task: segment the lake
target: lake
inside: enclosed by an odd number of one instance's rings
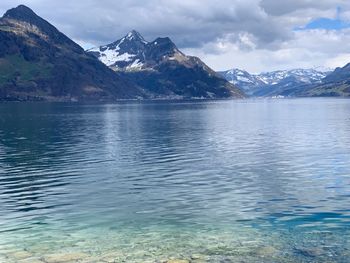
[[[129,102],[106,105],[51,103],[0,103],[0,262],[49,262],[302,262],[349,262],[350,252],[350,99],[305,99],[174,102]]]

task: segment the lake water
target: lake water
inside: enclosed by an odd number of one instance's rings
[[[199,262],[350,262],[350,99],[288,99],[282,100],[251,100],[196,102],[138,102],[107,105],[53,104],[45,103],[0,103],[0,262],[50,262],[165,262],[171,259]]]

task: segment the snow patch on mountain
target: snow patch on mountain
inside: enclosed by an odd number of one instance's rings
[[[97,47],[87,50],[89,52],[95,55],[102,62],[106,65],[116,70],[120,70],[122,69],[129,70],[142,69],[144,64],[142,60],[143,60],[142,51],[149,43],[137,32],[133,30],[125,36],[119,40],[108,45]]]
[[[172,60],[181,63],[185,63],[189,61],[189,58],[180,51],[170,39],[166,37],[162,38],[158,38],[152,42],[148,42],[137,32],[133,30],[121,39],[107,45],[86,50],[96,56],[99,60],[114,70],[121,70],[119,71],[128,70],[146,70],[150,69],[155,65],[162,61],[167,61]]]
[[[144,64],[138,59],[135,60],[131,63],[133,64],[128,65],[126,68],[126,70],[129,70],[142,69],[142,68]]]
[[[98,52],[100,61],[107,65],[107,66],[111,66],[114,64],[119,61],[123,61],[127,62],[131,61],[134,56],[135,58],[135,55],[134,54],[124,53],[119,53],[118,50],[120,49],[111,49],[107,48],[106,50],[102,51],[94,49],[89,50],[93,52]]]

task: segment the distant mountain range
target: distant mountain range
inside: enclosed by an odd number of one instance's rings
[[[135,31],[130,32],[126,37],[112,44],[96,50],[84,51],[81,47],[59,31],[52,25],[37,15],[28,7],[21,5],[6,12],[0,20],[0,100],[18,100],[22,101],[31,100],[62,101],[114,101],[120,99],[143,99],[166,98],[176,99],[209,98],[243,98],[244,94],[238,89],[195,57],[188,57],[178,50],[169,38],[159,38],[155,41],[148,43]],[[96,57],[101,58],[102,64]]]
[[[191,56],[187,56],[179,50],[173,42],[168,37],[162,38],[158,38],[151,42],[146,41],[139,33],[133,30],[124,37],[110,44],[88,50],[93,55],[116,72],[122,72],[127,79],[134,82],[145,90],[150,98],[167,98],[171,99],[194,98],[205,98],[209,99],[220,98],[243,98],[244,94],[232,84],[227,81],[220,75],[211,69],[198,58]]]
[[[248,95],[254,97],[274,97],[278,96],[289,97],[350,97],[350,63],[342,68],[338,68],[334,70],[325,68],[304,69],[282,70],[269,72],[265,72],[260,74],[251,74],[246,71],[238,69],[233,69],[225,71],[219,73],[227,79],[227,80],[241,89]]]
[[[304,69],[282,70],[269,72],[265,72],[260,74],[251,74],[246,71],[238,69],[231,69],[231,70],[220,72],[228,81],[236,85],[249,95],[258,97],[263,96],[286,96],[291,95],[292,90],[294,92],[299,89],[303,89],[307,87],[322,84],[322,82],[331,71],[330,69],[321,71],[314,69]]]

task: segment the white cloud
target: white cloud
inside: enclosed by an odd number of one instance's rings
[[[343,66],[350,61],[350,30],[346,29],[341,31],[317,30],[297,31],[293,33],[293,38],[281,43],[279,48],[275,50],[269,49],[260,49],[256,48],[250,49],[242,49],[239,42],[221,41],[209,43],[201,49],[186,49],[187,53],[201,57],[204,62],[208,63],[208,65],[218,70],[224,70],[233,67],[241,68],[255,73],[263,71],[268,71],[282,69],[303,68],[307,68],[319,66],[331,67],[333,68]]]
[[[350,63],[350,52],[346,53],[342,53],[337,55],[336,57],[328,59],[325,64],[326,67],[332,68],[341,67],[349,63]]]
[[[78,1],[40,0],[1,0],[0,9],[4,12],[9,8],[19,4],[25,4],[55,25],[62,31],[85,47],[109,43],[123,36],[131,29],[135,29],[141,32],[147,40],[152,40],[159,36],[170,36],[175,43],[187,53],[197,55],[215,69],[227,69],[233,67],[243,68],[253,72],[287,68],[332,65],[341,66],[348,59],[347,55],[350,51],[349,30],[335,31],[316,30],[300,31],[292,31],[319,17],[350,19],[350,0],[223,0],[219,1],[205,0],[150,0],[146,1],[132,0],[90,0]]]

